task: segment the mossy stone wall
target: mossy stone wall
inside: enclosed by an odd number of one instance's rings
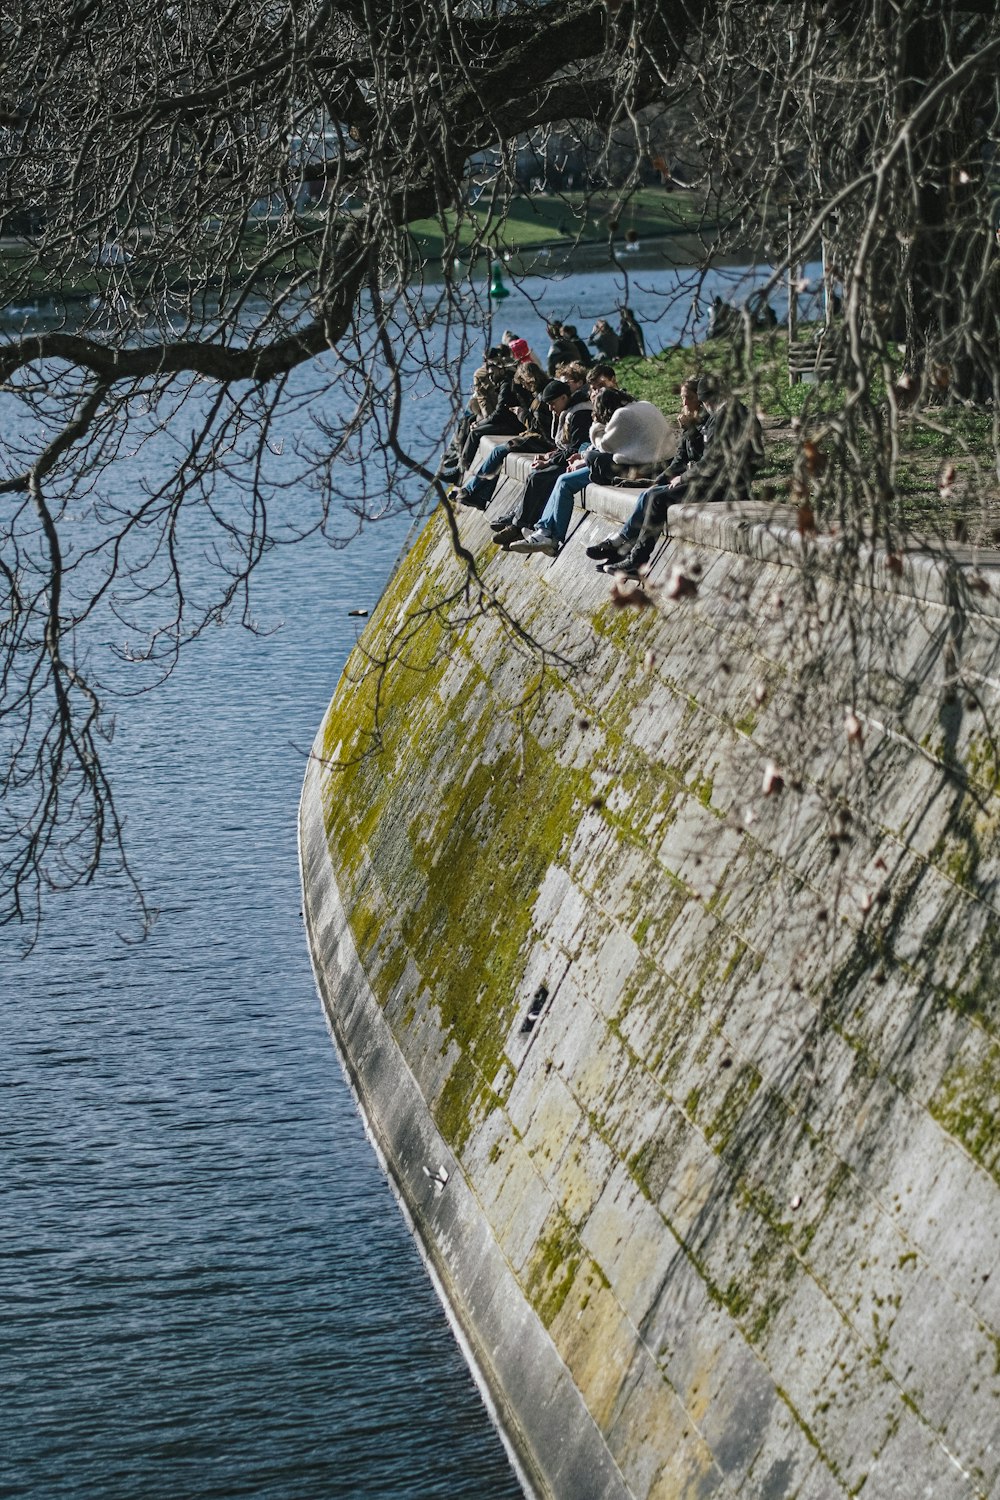
[[[823,550],[749,509],[677,515],[651,584],[681,568],[698,592],[648,609],[618,608],[582,550],[609,526],[585,513],[558,559],[499,554],[480,515],[462,515],[460,529],[481,576],[470,586],[439,514],[409,552],[347,667],[316,744],[301,811],[304,883],[314,963],[335,1033],[372,1126],[537,1490],[562,1497],[800,1497],[994,1496],[1000,1489],[1000,944],[997,923],[1000,752],[990,730],[1000,670],[994,586],[950,563],[872,558],[846,576],[832,544]],[[547,1007],[531,1032],[520,1029],[533,994],[544,983]],[[421,1169],[441,1161],[452,1174],[440,1192]],[[769,761],[783,786],[763,795]]]

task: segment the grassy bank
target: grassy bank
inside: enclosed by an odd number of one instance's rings
[[[993,412],[943,400],[941,405],[897,412],[898,459],[894,471],[891,504],[895,525],[915,533],[995,547],[1000,543],[1000,494],[993,443]],[[752,385],[757,408],[764,419],[767,465],[758,478],[757,490],[770,486],[779,499],[787,493],[804,442],[815,436],[827,452],[824,435],[829,419],[843,410],[849,392],[839,380],[789,384],[786,335],[780,331],[755,337],[751,371],[736,360],[732,347],[722,340],[667,351],[652,358],[621,361],[618,368],[620,383],[637,397],[651,401],[670,414],[678,409],[681,382],[690,375],[713,371],[742,391]],[[870,395],[876,404],[886,401],[884,385],[875,378]]]
[[[612,237],[617,243],[713,230],[716,224],[706,213],[703,196],[689,191],[648,188],[637,190],[624,201],[615,193],[575,193],[517,196],[502,215],[493,215],[489,191],[458,220],[452,212],[443,223],[433,219],[417,221],[409,229],[413,252],[432,269],[445,258],[464,257],[476,246],[488,245],[515,254],[557,245],[570,252],[575,244],[600,244]],[[52,297],[60,301],[78,301],[120,290],[138,298],[166,291],[181,292],[192,286],[218,291],[223,285],[223,277],[212,274],[218,249],[208,232],[203,254],[184,264],[163,263],[144,254],[140,244],[123,264],[103,267],[83,261],[55,286],[51,268],[24,244],[9,240],[0,247],[0,278],[7,289],[16,289],[15,300]],[[260,280],[262,293],[296,275],[308,275],[315,259],[290,242],[284,246],[271,228],[261,225],[243,233],[239,255],[227,254],[225,284],[237,287],[252,276]],[[199,260],[206,269],[198,275]]]
[[[715,227],[715,220],[707,215],[703,196],[690,191],[643,188],[623,200],[615,193],[568,193],[514,197],[503,216],[492,216],[490,195],[486,191],[457,226],[454,214],[448,216],[444,225],[433,219],[417,221],[410,228],[414,248],[421,257],[433,263],[447,253],[463,255],[472,245],[486,243],[517,254],[547,245],[602,242],[611,237],[620,242],[628,236],[643,240]]]

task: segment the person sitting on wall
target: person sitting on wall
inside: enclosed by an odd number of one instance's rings
[[[477,422],[485,421],[496,406],[503,381],[510,372],[511,362],[509,351],[502,345],[487,347],[482,365],[474,371],[472,393],[439,466],[438,476],[447,481],[458,479],[463,469],[462,456],[471,428]]]
[[[525,404],[525,385],[517,376],[521,367],[530,365],[530,350],[526,340],[515,340],[508,348],[515,362],[513,366],[508,366],[501,381],[493,409],[486,417],[471,424],[460,453],[460,466],[464,472],[474,460],[482,437],[512,435],[523,430],[523,408]],[[537,393],[533,385],[532,395]]]
[[[555,378],[567,384],[574,395],[586,387],[589,379],[589,365],[577,360],[571,360],[558,366]]]
[[[494,528],[494,541],[503,546],[520,539],[524,527],[533,526],[538,519],[558,478],[567,469],[571,457],[587,445],[592,418],[592,407],[586,386],[574,393],[568,384],[557,380],[549,383],[542,392],[542,398],[554,413],[555,435],[553,450],[535,459],[517,509],[506,518],[508,524],[502,528]]]
[[[474,420],[484,420],[496,404],[500,387],[510,368],[510,358],[507,350],[502,344],[486,348],[483,364],[474,372],[472,396],[467,406]]]
[[[618,336],[605,318],[598,318],[595,323],[590,336],[590,342],[606,360],[614,360],[619,357],[620,349],[620,341]]]
[[[672,462],[654,485],[640,494],[631,516],[619,533],[587,550],[587,555],[600,561],[604,570],[642,577],[665,525],[668,505],[685,502],[712,503],[749,500],[751,478],[764,458],[760,423],[733,394],[725,399],[718,377],[704,374],[697,382],[695,398],[708,416],[700,427],[689,426]],[[691,416],[691,380],[682,386],[682,402]],[[692,457],[701,441],[701,456]]]
[[[497,475],[508,452],[546,452],[552,449],[551,432],[551,415],[549,415],[549,427],[543,431],[550,440],[540,445],[534,436],[517,438],[506,447],[494,449],[484,462],[473,481],[467,481],[466,486],[476,497],[487,493],[484,489],[473,490],[472,485],[476,483],[480,474]],[[613,367],[607,364],[600,364],[592,367],[586,374],[586,385],[596,412],[596,399],[602,390],[620,391]],[[561,367],[568,377],[566,383],[574,390],[580,389],[580,366],[576,363]],[[491,529],[496,532],[510,529],[512,513],[503,515],[490,522]],[[489,487],[488,497],[492,497],[496,479]],[[462,503],[478,503],[464,499]],[[538,427],[537,432],[542,433],[543,429]]]
[[[601,389],[619,389],[616,373],[613,366],[607,363],[599,363],[590,367],[586,375],[586,384],[591,391],[592,397]]]
[[[522,424],[520,431],[496,444],[474,472],[459,486],[452,486],[447,495],[448,500],[484,511],[492,499],[505,459],[512,452],[539,454],[551,452],[553,445],[553,419],[551,411],[540,395],[546,383],[543,372],[533,364],[520,365],[513,378],[524,388],[524,404],[519,408]],[[506,519],[492,523],[494,531],[508,524]]]
[[[574,498],[591,482],[607,484],[612,482],[617,471],[635,467],[659,467],[674,440],[671,425],[658,407],[647,401],[638,401],[620,389],[606,389],[599,392],[594,403],[594,421],[590,431],[591,445],[571,459],[566,471],[559,477],[536,527],[524,528],[522,540],[510,543],[510,551],[524,553],[541,552],[555,556],[565,539],[572,514]]]

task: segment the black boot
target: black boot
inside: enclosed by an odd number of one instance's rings
[[[512,542],[519,541],[522,539],[522,528],[515,526],[509,526],[493,534],[492,541],[496,544],[508,549]]]
[[[621,573],[628,577],[639,578],[645,573],[656,544],[656,539],[648,538],[635,544],[629,553],[618,561],[612,561],[605,564],[605,571],[611,573]]]
[[[616,534],[599,543],[587,548],[585,554],[589,559],[608,561],[620,557],[630,549],[630,544],[620,538],[620,535]]]

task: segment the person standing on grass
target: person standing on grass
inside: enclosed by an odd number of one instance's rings
[[[626,306],[622,310],[618,333],[619,341],[619,358],[645,357],[645,345],[643,333],[631,309]]]

